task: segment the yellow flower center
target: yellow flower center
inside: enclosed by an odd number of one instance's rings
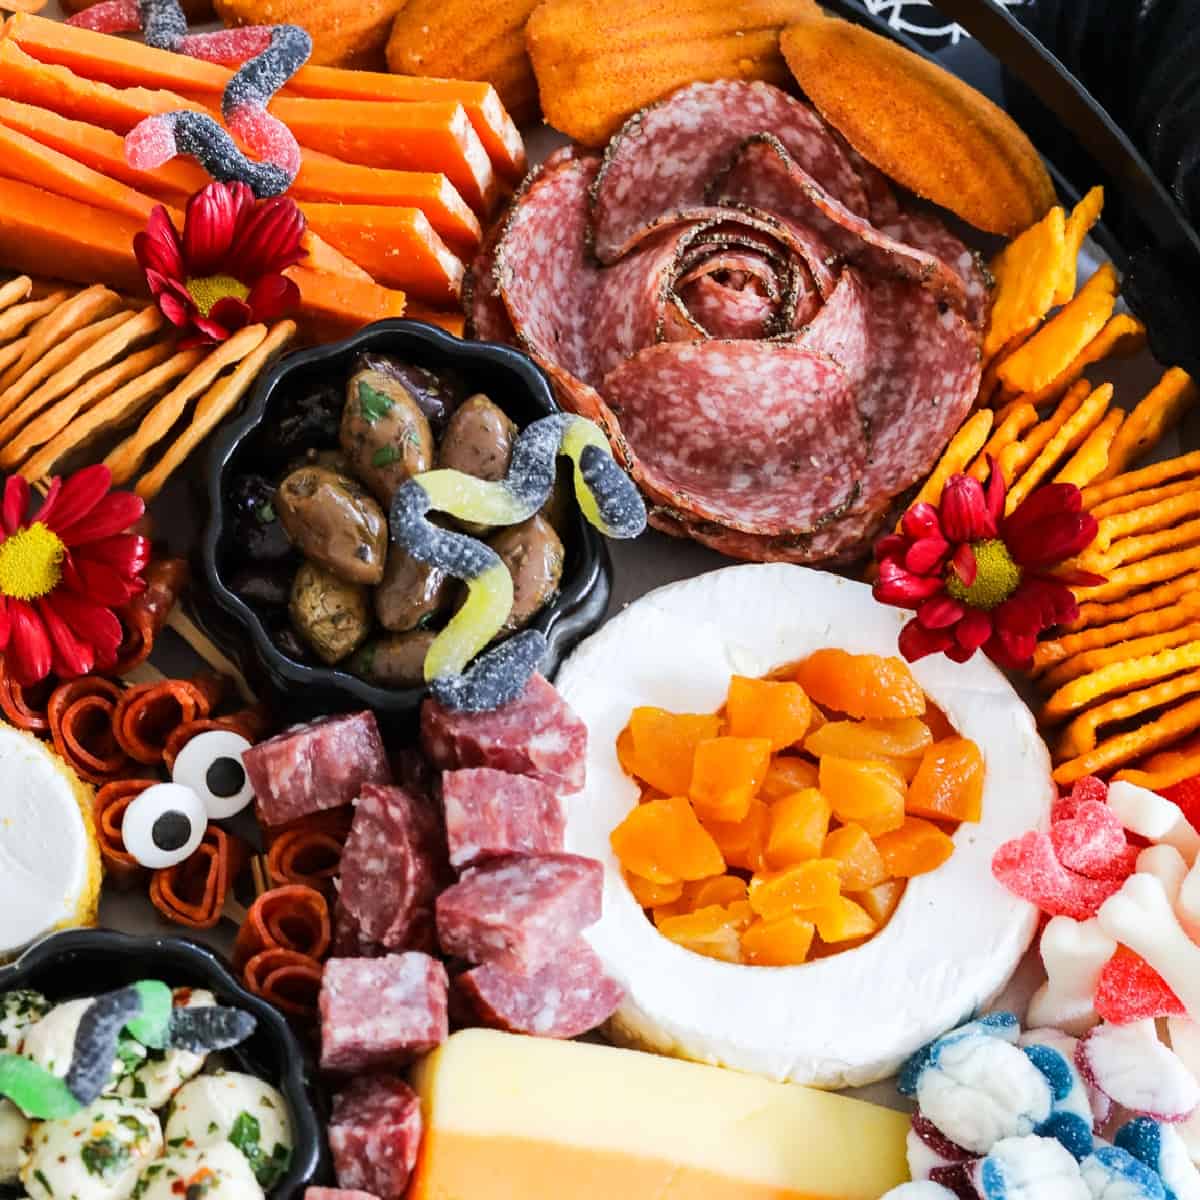
[[[946,591],[952,597],[975,608],[989,610],[996,608],[1014,593],[1021,581],[1021,570],[1012,558],[1004,542],[999,539],[989,539],[971,544],[977,567],[976,579],[969,587],[964,584],[952,567],[947,570]]]
[[[249,289],[233,276],[221,274],[205,277],[196,277],[187,279],[185,286],[203,317],[208,317],[212,309],[220,300],[230,297],[245,301],[249,294]]]
[[[62,571],[61,565],[66,546],[54,532],[41,523],[35,523],[25,529],[20,530],[0,544],[0,593],[20,600],[31,600],[50,593],[60,582]]]

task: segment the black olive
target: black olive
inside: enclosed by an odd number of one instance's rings
[[[306,450],[332,448],[336,446],[344,396],[342,387],[326,383],[297,393],[282,403],[272,423],[267,426],[261,443],[263,452],[272,457],[287,457],[303,454]]]
[[[277,517],[274,501],[275,484],[262,475],[249,474],[236,478],[232,486],[230,499],[233,510],[231,544],[238,559],[259,564],[284,561],[293,555],[293,547]]]
[[[294,661],[304,663],[310,663],[314,661],[314,656],[306,644],[294,630],[289,625],[275,629],[272,633],[272,639],[279,650],[288,658]]]
[[[278,607],[286,606],[289,599],[293,572],[289,567],[277,568],[249,565],[237,570],[230,579],[229,586],[231,591],[249,604],[255,606]]]

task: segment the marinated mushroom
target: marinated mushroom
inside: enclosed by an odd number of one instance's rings
[[[373,370],[395,379],[404,386],[435,430],[444,427],[461,394],[454,373],[449,371],[433,372],[421,367],[403,362],[385,355],[362,353],[355,360],[353,368],[355,372]]]
[[[491,538],[489,544],[503,560],[513,578],[514,592],[513,608],[501,631],[504,635],[523,628],[532,618],[555,594],[562,576],[565,554],[563,544],[551,525],[539,514],[526,521],[507,528]]]
[[[429,422],[404,384],[392,376],[373,369],[356,371],[349,379],[340,428],[340,445],[353,472],[385,506],[389,504],[394,491],[408,479],[432,467],[435,445]]]
[[[388,558],[383,580],[374,593],[374,608],[379,624],[390,632],[403,633],[427,624],[447,609],[452,595],[452,580],[441,570],[423,563],[394,547]]]
[[[440,444],[438,454],[438,467],[458,470],[478,478],[491,481],[503,479],[509,470],[514,442],[518,432],[517,426],[500,408],[483,394],[475,394],[462,403],[450,419]],[[464,531],[476,536],[485,536],[494,528],[466,521],[456,522]]]
[[[365,587],[347,581],[314,562],[306,561],[298,570],[293,581],[289,605],[289,616],[296,631],[326,664],[332,665],[347,657],[364,641],[370,630],[370,612],[368,592]]]
[[[312,466],[299,468],[286,476],[276,491],[275,507],[280,521],[292,542],[305,556],[351,584],[378,584],[383,578],[388,542],[387,520],[380,506],[357,482],[323,467]]]
[[[402,687],[420,686],[424,681],[424,660],[437,634],[431,631],[415,630],[407,633],[390,635],[368,642],[355,653],[348,666],[353,673],[370,682],[381,686]]]

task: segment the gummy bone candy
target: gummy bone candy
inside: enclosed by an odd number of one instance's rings
[[[1166,1021],[1171,1048],[1189,1070],[1200,1079],[1200,1025],[1187,1018],[1173,1018]],[[1182,1122],[1175,1123],[1174,1128],[1194,1162],[1200,1163],[1200,1110]]]
[[[1200,947],[1193,943],[1181,925],[1162,882],[1154,875],[1138,872],[1126,880],[1119,892],[1104,903],[1097,918],[1103,931],[1143,958],[1175,994],[1193,1018],[1200,1014]]]
[[[1054,917],[1044,928],[1040,949],[1048,980],[1035,993],[1030,1002],[1026,1020],[1032,1025],[1054,1025],[1071,1034],[1081,1034],[1097,1023],[1098,1018],[1094,1005],[1095,991],[1103,969],[1116,949],[1116,941],[1103,931],[1095,920],[1079,922],[1066,917]]]
[[[634,538],[645,528],[646,508],[634,484],[613,459],[606,437],[592,421],[568,414],[556,414],[531,423],[516,439],[508,473],[502,481],[486,481],[452,469],[437,469],[414,476],[394,492],[389,524],[393,540],[415,558],[467,583],[467,600],[433,641],[424,662],[424,675],[437,699],[450,707],[471,711],[493,709],[518,697],[546,651],[545,636],[537,630],[526,630],[477,659],[469,672],[466,666],[495,638],[513,608],[512,576],[495,551],[477,539],[441,529],[426,519],[430,510],[489,526],[510,525],[529,519],[546,503],[555,480],[556,459],[560,453],[573,461],[575,494],[584,517],[608,537]]]
[[[1094,1200],[1082,1176],[1080,1166],[1067,1150],[1056,1140],[1032,1136],[1002,1138],[973,1168],[973,1181],[981,1200]]]
[[[228,128],[260,161],[247,158],[228,131],[206,113],[184,110],[146,117],[125,137],[125,158],[137,170],[154,170],[181,153],[195,158],[214,179],[226,183],[242,181],[260,198],[283,194],[292,184],[300,168],[301,150],[290,130],[266,110],[270,100],[307,61],[313,48],[309,33],[296,26],[250,27],[207,34],[188,35],[185,17],[177,0],[139,0],[139,21],[148,45],[225,65],[241,64],[227,85],[222,98],[222,115]],[[129,11],[123,0],[116,0],[113,22]]]
[[[0,1094],[8,1097],[31,1118],[52,1120],[67,1117],[91,1104],[102,1092],[109,1079],[122,1030],[150,1049],[182,1049],[199,1052],[227,1049],[247,1039],[256,1027],[255,1017],[239,1010],[215,1006],[198,1010],[174,1009],[170,988],[158,981],[143,981],[94,998],[82,1014],[75,1036],[71,1058],[62,1077],[25,1058],[0,1053]]]
[[[1172,845],[1164,844],[1148,847],[1139,854],[1137,861],[1137,872],[1157,877],[1173,906],[1177,906],[1179,897],[1189,869],[1186,861],[1178,850]]]
[[[1177,805],[1156,793],[1126,781],[1118,781],[1109,786],[1108,804],[1127,829],[1156,843],[1174,846],[1189,864],[1195,860],[1200,849],[1200,837]]]
[[[1159,1040],[1154,1020],[1122,1025],[1104,1024],[1091,1031],[1081,1039],[1076,1052],[1076,1063],[1083,1076],[1127,1110],[1167,1122],[1183,1121],[1200,1105],[1200,1084],[1179,1057]]]

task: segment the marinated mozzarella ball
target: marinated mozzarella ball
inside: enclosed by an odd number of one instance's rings
[[[154,1109],[163,1108],[184,1083],[198,1075],[205,1063],[205,1055],[181,1049],[154,1050],[148,1049],[144,1060],[135,1070],[119,1079],[114,1090],[117,1095],[143,1103]],[[216,998],[211,992],[201,989],[180,988],[173,991],[175,1007],[195,1008],[216,1005]]]
[[[29,1122],[18,1108],[11,1101],[0,1097],[0,1186],[17,1183],[22,1149],[29,1129]]]
[[[27,1152],[19,1174],[31,1200],[128,1200],[144,1168],[162,1152],[162,1131],[157,1117],[150,1109],[104,1096],[70,1118],[34,1124],[29,1139]]]
[[[74,1051],[75,1036],[83,1015],[92,1001],[87,997],[58,1004],[26,1031],[21,1053],[55,1075],[65,1077],[69,1071]],[[121,1079],[135,1071],[147,1057],[146,1048],[125,1034],[119,1040],[110,1080],[104,1092],[112,1092]]]
[[[285,1172],[290,1161],[293,1139],[287,1104],[282,1095],[268,1083],[252,1075],[234,1072],[221,1072],[195,1078],[178,1091],[167,1120],[165,1136],[169,1146],[204,1147],[227,1141],[242,1152],[264,1190],[271,1188]]]
[[[210,1146],[176,1151],[146,1167],[137,1185],[138,1200],[187,1200],[200,1196],[205,1200],[264,1200],[264,1193],[245,1158],[229,1142],[221,1142]]]
[[[49,1012],[51,1007],[50,1002],[38,992],[24,989],[0,993],[0,1052],[18,1053],[25,1031]]]

